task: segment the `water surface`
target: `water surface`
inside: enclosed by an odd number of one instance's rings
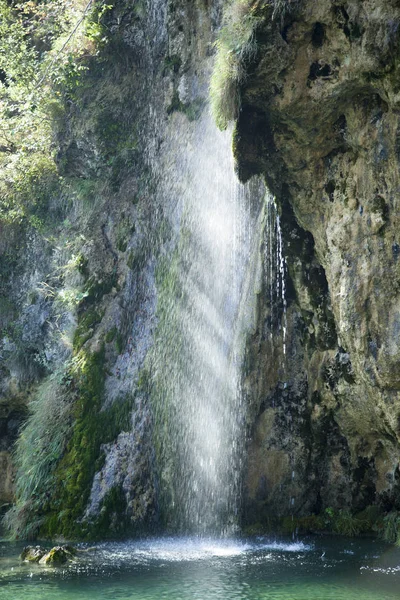
[[[0,600],[156,600],[160,599],[181,600],[398,600],[400,596],[400,550],[376,541],[321,538],[310,538],[300,541],[279,540],[261,537],[249,540],[223,540],[188,538],[166,538],[118,543],[99,543],[90,551],[81,553],[77,562],[64,567],[54,568],[23,564],[18,559],[22,544],[0,543]]]

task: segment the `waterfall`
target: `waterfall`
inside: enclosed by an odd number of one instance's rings
[[[264,248],[264,269],[266,281],[265,281],[270,308],[269,335],[272,345],[272,341],[276,335],[281,340],[282,354],[286,358],[287,342],[287,308],[286,285],[286,261],[283,252],[282,232],[280,218],[274,198],[268,193],[266,195],[266,226]]]
[[[239,183],[235,175],[231,147],[231,132],[222,133],[217,130],[206,110],[194,127],[192,138],[186,139],[179,136],[179,120],[183,117],[177,116],[176,144],[170,145],[162,179],[164,194],[175,198],[175,226],[178,230],[178,242],[158,271],[158,327],[152,361],[153,399],[155,407],[156,448],[161,465],[160,474],[161,497],[166,521],[175,529],[186,532],[221,534],[234,529],[239,509],[241,461],[245,436],[246,409],[240,392],[241,364],[246,332],[251,325],[256,270],[249,267],[257,251],[254,247],[264,191],[259,181],[245,186]]]

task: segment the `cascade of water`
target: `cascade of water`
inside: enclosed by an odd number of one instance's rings
[[[159,454],[162,463],[161,482],[169,519],[178,530],[221,533],[232,528],[236,519],[240,494],[240,457],[243,452],[245,412],[239,388],[242,352],[247,321],[251,312],[240,305],[244,290],[249,287],[246,281],[256,220],[264,191],[257,184],[242,186],[236,179],[231,149],[231,132],[219,133],[206,112],[196,124],[192,139],[177,145],[169,154],[164,186],[169,195],[178,194],[181,208],[179,224],[179,241],[171,259],[159,275],[159,327],[153,359],[153,370],[155,374],[156,422]]]
[[[283,253],[282,233],[279,214],[277,212],[276,217],[277,252],[277,291],[279,295],[278,300],[280,302],[283,309],[282,326],[282,336],[283,354],[286,355],[286,346],[287,324],[287,310],[286,287],[285,277],[286,271],[286,262]]]
[[[286,355],[287,333],[287,308],[286,285],[286,260],[284,256],[281,224],[280,219],[275,202],[272,196],[266,194],[266,226],[264,248],[264,269],[266,280],[266,286],[270,301],[270,321],[269,334],[271,341],[275,331],[279,331],[282,343],[282,351],[284,356]],[[280,320],[279,316],[280,312],[282,316]]]
[[[232,131],[219,132],[206,108],[198,120],[191,124],[183,114],[172,114],[165,132],[165,144],[159,145],[160,133],[165,127],[164,81],[157,83],[156,75],[163,50],[172,43],[167,34],[167,3],[163,0],[146,0],[148,24],[143,42],[143,60],[147,60],[146,72],[154,74],[145,131],[147,160],[157,197],[153,203],[155,231],[165,237],[155,270],[157,293],[157,326],[153,348],[146,360],[151,382],[150,392],[154,415],[154,441],[159,469],[160,505],[164,520],[174,528],[182,531],[222,533],[233,529],[239,511],[241,458],[244,452],[246,411],[240,389],[243,352],[246,334],[254,317],[255,281],[261,270],[255,267],[259,244],[257,229],[261,231],[260,215],[264,189],[257,181],[245,186],[239,184],[235,175],[231,145]],[[196,88],[204,87],[202,97],[208,96],[207,65],[196,81]]]
[[[270,328],[271,350],[272,348],[274,335],[278,333],[281,341],[282,354],[285,360],[287,348],[287,307],[286,284],[286,260],[283,251],[283,238],[280,217],[273,197],[268,194],[266,196],[266,230],[264,234],[264,271],[266,279],[266,289],[269,290],[270,306]],[[292,453],[289,453],[289,464],[292,468],[288,502],[293,522],[293,513],[295,509],[295,498],[293,494],[296,487]],[[290,413],[287,416],[289,424],[289,430],[292,431],[292,419]],[[283,389],[286,389],[288,383],[284,382]],[[293,540],[295,536],[295,532],[293,532]],[[284,370],[286,365],[284,362]]]

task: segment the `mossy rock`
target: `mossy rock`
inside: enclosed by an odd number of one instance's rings
[[[20,556],[20,559],[25,562],[42,564],[47,565],[58,565],[65,564],[68,560],[72,560],[76,556],[77,552],[72,546],[66,545],[53,547],[49,552],[44,548],[38,545],[39,546],[28,546],[24,548]]]
[[[42,536],[51,537],[62,534],[66,539],[81,539],[95,537],[96,532],[83,527],[81,520],[89,497],[94,474],[103,467],[104,457],[101,448],[102,444],[106,444],[116,439],[119,433],[131,427],[131,414],[134,398],[130,396],[114,404],[106,410],[102,410],[105,374],[104,365],[104,346],[100,352],[91,354],[83,349],[75,358],[75,366],[71,374],[78,400],[72,410],[75,421],[72,435],[63,457],[57,467],[55,474],[55,484],[49,512],[40,532]]]
[[[20,559],[25,562],[34,563],[38,563],[42,558],[42,557],[46,555],[46,550],[40,546],[25,546],[20,556]]]
[[[50,551],[43,555],[41,559],[39,560],[39,564],[47,565],[51,565],[55,566],[64,564],[75,557],[76,553],[75,549],[70,546],[54,546]]]

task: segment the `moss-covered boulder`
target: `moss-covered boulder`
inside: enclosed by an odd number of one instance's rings
[[[58,565],[66,563],[68,560],[72,560],[76,555],[77,551],[72,547],[67,545],[54,547],[49,551],[39,545],[37,546],[28,546],[24,548],[20,556],[21,560],[25,562],[42,564],[47,565]]]
[[[40,546],[26,546],[23,550],[20,556],[20,559],[25,562],[39,562],[42,557],[46,554],[46,550]]]
[[[64,564],[76,556],[76,550],[70,546],[55,546],[48,552],[43,555],[39,560],[39,564],[56,566],[59,565]]]

